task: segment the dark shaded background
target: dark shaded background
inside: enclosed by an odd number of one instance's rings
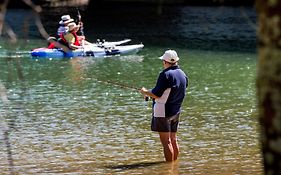
[[[129,38],[135,43],[142,43],[147,46],[160,46],[167,47],[172,44],[181,47],[193,49],[238,51],[247,51],[256,52],[256,15],[254,6],[248,1],[242,1],[246,4],[251,4],[250,6],[244,5],[237,6],[225,5],[213,5],[219,3],[217,2],[210,4],[211,1],[185,1],[184,3],[162,4],[160,9],[159,4],[151,3],[134,3],[108,2],[100,0],[101,1],[90,1],[89,6],[71,7],[44,7],[40,15],[43,24],[46,30],[51,35],[55,37],[61,15],[69,14],[75,19],[77,19],[77,8],[81,14],[84,25],[84,32],[88,40],[94,43],[97,39],[114,40],[119,40]],[[27,11],[14,8],[8,11],[7,20],[21,38],[23,34],[21,21],[25,15],[28,16],[30,23],[28,36],[24,37],[31,39],[43,39],[35,25],[32,22],[32,13]],[[229,3],[234,1],[224,1],[224,3]]]
[[[102,5],[114,4],[118,3],[119,4],[123,3],[130,4],[134,3],[135,4],[161,4],[159,3],[168,4],[172,4],[193,5],[200,5],[212,6],[221,5],[240,6],[242,5],[247,6],[251,6],[253,5],[255,1],[253,0],[161,0],[157,1],[149,0],[142,0],[142,3],[138,0],[119,0],[121,1],[116,0],[112,1],[108,0],[89,0],[89,4],[88,6],[92,8],[97,6],[97,5],[101,6]],[[32,0],[32,2],[38,5],[47,6],[45,7],[49,6],[52,1],[54,2],[58,0]],[[28,7],[20,0],[10,0],[9,5],[11,7]],[[68,0],[59,0],[62,2]]]

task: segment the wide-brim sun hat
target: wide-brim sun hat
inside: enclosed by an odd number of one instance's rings
[[[65,15],[61,16],[61,21],[59,23],[60,25],[64,24],[65,25],[69,23],[74,21],[75,20],[71,18],[70,15]]]
[[[180,60],[179,59],[179,58],[176,51],[174,50],[166,50],[164,54],[160,57],[158,58],[160,59],[170,63],[175,63]]]
[[[67,26],[68,28],[68,32],[69,31],[75,30],[73,29],[80,27],[74,23],[73,21],[71,24],[70,22]]]

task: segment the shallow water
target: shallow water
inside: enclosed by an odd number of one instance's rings
[[[0,85],[1,89],[0,116],[1,121],[0,140],[0,169],[2,174],[59,174],[191,174],[197,175],[212,174],[239,174],[243,175],[254,174],[262,174],[261,158],[258,139],[258,127],[255,91],[256,53],[235,47],[234,51],[225,51],[215,46],[211,49],[203,50],[205,44],[216,43],[209,38],[216,35],[213,39],[222,36],[215,30],[205,37],[200,35],[200,31],[192,28],[202,23],[192,23],[181,23],[180,29],[185,32],[174,36],[201,37],[202,41],[192,40],[181,40],[188,43],[199,45],[198,49],[166,40],[165,43],[151,44],[149,40],[159,36],[154,33],[143,37],[145,48],[137,54],[116,57],[100,58],[48,59],[31,59],[28,51],[33,48],[42,46],[42,40],[33,39],[20,41],[16,48],[0,41]],[[181,58],[180,63],[181,68],[189,75],[190,83],[183,106],[179,131],[180,156],[178,161],[173,164],[163,163],[162,149],[157,133],[150,132],[151,101],[147,102],[143,100],[141,95],[134,89],[143,87],[152,88],[162,67],[157,57],[163,53],[168,44],[176,50]],[[254,34],[245,29],[239,32],[225,32],[230,38],[238,35],[245,39],[246,34],[251,38]],[[121,27],[116,29],[116,33],[107,28],[105,32],[111,33],[113,37],[118,37],[119,30],[125,30]],[[196,14],[205,16],[208,10],[204,7]],[[168,13],[179,13],[187,15],[195,14],[177,10]],[[245,40],[234,42],[235,46],[248,42],[247,36]],[[137,36],[134,41],[143,41]],[[225,19],[218,24],[225,25]],[[235,16],[232,10],[229,16]],[[181,20],[187,20],[181,15]],[[134,27],[127,30],[134,31]]]
[[[132,55],[99,59],[91,58],[77,58],[69,60],[35,60],[28,57],[10,58],[1,58],[1,84],[7,88],[7,96],[10,102],[6,104],[1,103],[1,116],[8,127],[14,171],[20,174],[46,173],[93,174],[152,174],[156,173],[162,174],[169,170],[167,164],[162,164],[163,158],[162,151],[157,134],[150,131],[150,122],[151,102],[145,102],[136,90],[119,86],[152,87],[161,68],[161,64],[155,55],[161,55],[162,48],[146,48],[136,55]],[[180,158],[175,169],[181,174],[204,174],[209,171],[213,174],[259,174],[261,170],[257,126],[254,83],[255,73],[256,55],[251,53],[218,52],[177,49],[180,56],[182,69],[188,73],[190,78],[190,85],[188,89],[188,94],[183,106],[180,128],[178,133],[181,150]],[[3,137],[1,137],[1,160],[0,165],[3,172],[8,173],[7,151]]]

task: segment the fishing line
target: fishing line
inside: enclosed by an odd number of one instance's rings
[[[140,88],[135,87],[131,85],[123,84],[119,82],[112,81],[106,80],[102,80],[95,77],[91,77],[94,79],[99,82],[101,82],[105,84],[109,84],[115,86],[127,89],[132,89],[130,90],[138,91],[139,93],[140,89]],[[79,11],[78,7],[76,8],[77,12],[78,21],[82,23],[80,11]],[[80,28],[81,35],[84,36],[83,25],[81,25]],[[148,101],[148,97],[146,97],[145,100]]]
[[[106,80],[102,80],[95,77],[91,77],[94,79],[98,82],[100,82],[104,84],[109,84],[115,86],[120,87],[124,89],[130,89],[136,91],[140,91],[140,88],[135,87],[131,85],[123,84],[119,82]]]
[[[141,89],[131,85],[123,84],[119,82],[106,80],[102,80],[95,77],[91,77],[94,79],[98,82],[100,82],[104,84],[107,84],[112,85],[118,87],[120,87],[124,89],[128,89],[132,90],[137,91],[139,92]],[[145,97],[145,101],[148,101],[149,99],[149,97]]]

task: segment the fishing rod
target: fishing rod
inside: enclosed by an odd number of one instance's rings
[[[81,25],[82,24],[79,29],[82,36],[84,36],[84,31],[83,24],[81,19],[81,15],[79,10],[77,6],[76,10],[77,8],[77,13],[78,21]]]
[[[108,84],[119,87],[126,89],[137,90],[135,91],[140,91],[140,88],[135,87],[130,85],[120,83],[120,82],[111,81],[107,80],[102,80],[97,78],[93,78],[97,81],[105,84]]]
[[[80,36],[84,37],[84,38],[81,42],[82,47],[83,51],[83,55],[87,55],[88,54],[84,51],[85,37],[84,32],[83,23],[81,17],[80,11],[79,11],[78,7],[76,8],[77,10],[78,23],[79,22],[78,24],[80,24],[79,30],[81,35]]]
[[[112,81],[106,80],[102,80],[97,78],[93,78],[97,81],[105,84],[108,84],[119,87],[126,89],[130,89],[136,91],[138,91],[138,93],[141,89],[131,85],[123,84],[119,82]],[[148,101],[149,99],[149,98],[147,95],[145,98],[145,101]]]

